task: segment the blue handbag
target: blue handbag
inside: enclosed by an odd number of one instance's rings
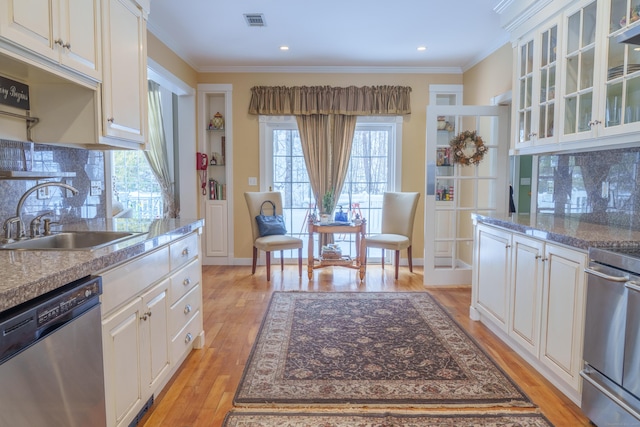
[[[340,210],[335,213],[335,218],[334,218],[336,222],[348,222],[348,218],[347,213],[342,210],[342,206],[338,206],[339,209]]]
[[[262,203],[260,210],[260,214],[256,216],[256,220],[259,230],[259,235],[262,237],[272,235],[285,235],[287,231],[285,225],[284,216],[276,214],[276,205],[271,201],[267,200]],[[264,215],[263,211],[263,207],[265,203],[271,204],[273,211],[273,215]]]

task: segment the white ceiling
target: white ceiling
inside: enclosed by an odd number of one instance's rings
[[[461,72],[472,66],[508,41],[508,34],[500,27],[500,16],[494,10],[500,0],[323,0],[318,2],[298,0],[152,0],[148,24],[150,31],[199,72],[231,71],[340,71],[441,72]],[[266,27],[249,27],[242,16],[246,13],[263,13]],[[288,52],[278,49],[283,45],[289,46]],[[426,46],[426,51],[417,51],[418,46]]]

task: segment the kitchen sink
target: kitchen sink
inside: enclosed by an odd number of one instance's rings
[[[0,250],[93,250],[108,245],[117,243],[122,241],[143,234],[136,232],[102,231],[70,231],[68,232],[62,232],[50,235],[17,241],[0,245]]]

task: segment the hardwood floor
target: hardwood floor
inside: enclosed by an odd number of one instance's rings
[[[481,324],[469,319],[468,314],[471,297],[470,287],[424,287],[422,269],[415,266],[413,275],[406,267],[400,269],[400,278],[395,282],[393,268],[389,267],[383,270],[378,266],[369,266],[363,284],[357,278],[357,271],[338,267],[332,267],[314,271],[314,281],[307,280],[305,270],[302,279],[298,277],[297,266],[286,266],[283,273],[274,264],[271,282],[267,282],[264,266],[258,268],[254,277],[249,266],[204,266],[203,273],[204,324],[206,342],[205,348],[191,352],[184,364],[160,395],[156,396],[155,403],[138,425],[146,427],[165,426],[177,427],[220,426],[226,413],[232,408],[232,400],[271,295],[273,291],[347,292],[429,291],[518,384],[555,426],[588,426],[589,422],[580,409],[561,393]]]

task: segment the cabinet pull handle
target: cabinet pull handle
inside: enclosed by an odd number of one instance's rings
[[[71,46],[70,43],[66,43],[62,45],[62,47],[70,50]]]
[[[59,38],[54,41],[54,44],[56,44],[64,47],[64,44],[63,40]]]
[[[190,304],[187,304],[184,309],[184,313],[185,315],[189,314],[192,310],[192,308]]]
[[[183,284],[184,286],[188,286],[191,282],[190,278],[188,277],[183,280]]]
[[[541,255],[537,255],[536,254],[535,259],[539,259],[542,258]]]
[[[112,123],[114,123],[114,119],[113,117],[109,117],[108,119],[107,117],[107,122]]]
[[[506,250],[507,249],[511,247],[511,246],[512,245],[508,244],[506,245],[505,246]]]
[[[630,278],[628,275],[618,276],[612,276],[601,272],[591,268],[585,268],[584,271],[585,273],[597,276],[606,280],[614,282],[626,282],[630,280]]]
[[[185,341],[185,344],[187,344],[191,342],[193,338],[191,333],[187,333],[187,334],[184,341]]]
[[[188,256],[189,254],[189,248],[187,247],[188,248],[184,248],[182,252],[182,256]]]
[[[151,311],[148,311],[144,313],[143,314],[140,318],[141,320],[146,321],[152,315]]]

